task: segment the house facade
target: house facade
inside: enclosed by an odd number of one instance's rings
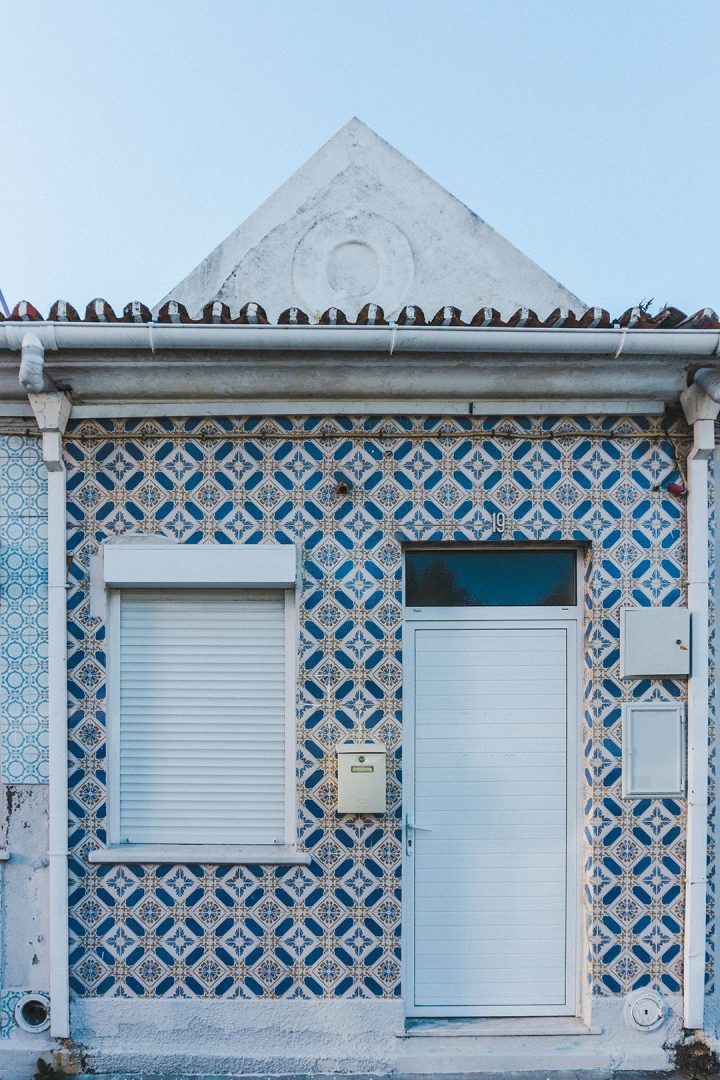
[[[45,316],[23,303],[0,326],[2,777],[5,788],[2,1037],[8,1068],[41,1047],[79,1071],[446,1072],[543,1068],[662,1068],[687,1032],[715,1037],[714,433],[720,324],[713,311],[609,314],[581,302],[358,121],[351,122],[155,308],[131,302],[120,315],[98,299],[83,314],[61,301]]]

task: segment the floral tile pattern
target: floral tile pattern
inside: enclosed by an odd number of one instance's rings
[[[676,475],[675,450],[655,418],[282,418],[83,421],[71,426],[66,446],[68,475],[70,784],[71,910],[71,979],[75,994],[132,997],[391,997],[400,995],[400,884],[402,542],[407,541],[567,540],[586,543],[583,751],[584,895],[591,990],[614,995],[646,984],[675,993],[682,986],[684,801],[621,799],[621,702],[640,698],[683,700],[683,680],[619,680],[619,612],[622,605],[673,605],[685,601],[685,508],[665,487]],[[309,867],[90,866],[86,852],[105,842],[105,711],[104,626],[88,611],[88,561],[103,540],[132,532],[159,533],[182,543],[299,542],[303,547],[297,771],[300,842],[313,858]],[[339,817],[335,811],[334,746],[349,734],[378,736],[389,748],[389,812],[383,817]],[[502,510],[508,526],[502,536],[492,531]]]
[[[47,485],[39,438],[0,435],[0,715],[2,722],[1,778],[3,782],[22,784],[47,782],[48,772],[47,741]]]
[[[47,996],[49,991],[44,990],[38,991],[32,990],[5,989],[0,991],[0,1039],[10,1038],[14,1030],[18,1030],[18,1026],[15,1020],[14,1011],[17,1004],[22,998],[29,994],[39,994]]]

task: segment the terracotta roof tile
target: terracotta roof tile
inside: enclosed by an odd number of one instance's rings
[[[498,327],[504,325],[500,313],[497,309],[490,307],[482,307],[473,317],[470,325],[474,327]]]
[[[308,315],[303,311],[296,307],[290,307],[282,312],[278,318],[278,324],[283,325],[307,325],[310,321]]]
[[[505,325],[525,328],[540,327],[541,323],[537,315],[532,309],[524,308],[520,308],[506,321]]]
[[[319,322],[324,325],[348,325],[348,321],[347,317],[343,311],[335,307],[330,307],[321,316]]]
[[[463,326],[467,325],[462,319],[462,314],[459,308],[452,306],[446,305],[435,314],[432,319],[430,325],[435,326]]]
[[[588,308],[588,309],[579,321],[580,328],[608,328],[612,325],[609,313],[604,309],[597,307]]]
[[[617,320],[619,327],[630,329],[649,329],[653,327],[653,318],[641,307],[638,306],[627,309]]]
[[[168,301],[159,309],[157,320],[160,323],[167,323],[184,324],[191,323],[192,321],[184,305],[175,301]]]
[[[149,308],[139,301],[132,301],[124,306],[122,322],[145,323],[152,321],[152,314]]]
[[[356,321],[356,325],[388,325],[384,315],[383,307],[370,303],[364,306],[358,314]]]
[[[43,321],[43,318],[34,306],[26,301],[21,301],[13,308],[8,321]]]
[[[412,305],[408,305],[403,308],[398,317],[397,321],[398,325],[416,325],[421,326],[426,324],[425,316],[422,308]]]
[[[87,304],[84,321],[89,322],[108,322],[115,323],[119,321],[112,307],[108,302],[101,298],[96,298]]]
[[[203,308],[202,314],[198,322],[210,324],[225,324],[233,321],[231,315],[230,309],[228,305],[219,301],[215,300],[207,303]]]
[[[269,321],[266,313],[263,307],[255,302],[248,302],[240,310],[238,315],[234,321],[235,323],[244,324],[250,324],[267,325]]]
[[[720,329],[720,320],[716,312],[710,308],[703,308],[691,315],[686,317],[678,324],[678,328],[683,329],[689,328],[694,329]]]
[[[49,321],[56,321],[63,322],[67,321],[74,322],[81,321],[79,313],[69,302],[62,300],[57,300],[50,309],[48,317]]]
[[[654,317],[654,323],[656,328],[660,328],[667,329],[676,327],[684,320],[685,316],[679,309],[672,307],[666,307]]]
[[[547,318],[542,324],[546,328],[577,328],[579,324],[577,317],[574,312],[566,308],[556,308]]]
[[[495,308],[482,307],[472,317],[469,323],[463,320],[461,309],[447,304],[434,315],[429,324],[436,327],[458,326],[485,327],[606,328],[617,327],[633,329],[720,329],[718,314],[712,308],[703,308],[690,315],[670,306],[652,316],[640,306],[630,307],[614,321],[603,308],[591,307],[580,318],[572,310],[557,308],[542,322],[531,308],[519,308],[505,320]],[[193,320],[183,303],[168,301],[159,309],[156,319],[159,324],[238,324],[269,325],[265,309],[256,302],[246,303],[234,319],[228,304],[215,300],[206,304],[198,318]],[[73,305],[63,300],[57,300],[50,308],[47,319],[54,322],[68,322],[147,323],[153,321],[152,311],[144,304],[136,300],[125,305],[121,316],[117,315],[110,304],[102,298],[96,298],[89,303],[82,318]],[[0,316],[2,322],[43,322],[46,318],[28,301],[20,301],[8,317]],[[356,316],[355,325],[389,325],[381,306],[371,303],[365,305]],[[395,320],[399,326],[428,325],[424,312],[417,305],[406,305]],[[307,313],[298,307],[289,307],[278,316],[277,323],[281,325],[307,325],[312,321]],[[340,308],[328,308],[318,320],[321,325],[350,325],[352,321]]]

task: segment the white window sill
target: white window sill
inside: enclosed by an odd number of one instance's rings
[[[300,865],[309,865],[311,860],[309,855],[289,845],[144,845],[126,844],[97,849],[89,853],[88,862],[96,864],[123,863],[132,864],[167,864],[186,863],[217,865],[223,864]]]

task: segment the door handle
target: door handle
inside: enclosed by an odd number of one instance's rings
[[[407,814],[405,820],[405,850],[408,855],[412,853],[414,840],[414,833],[421,832],[431,833],[433,829],[429,827],[417,826],[410,818]]]

